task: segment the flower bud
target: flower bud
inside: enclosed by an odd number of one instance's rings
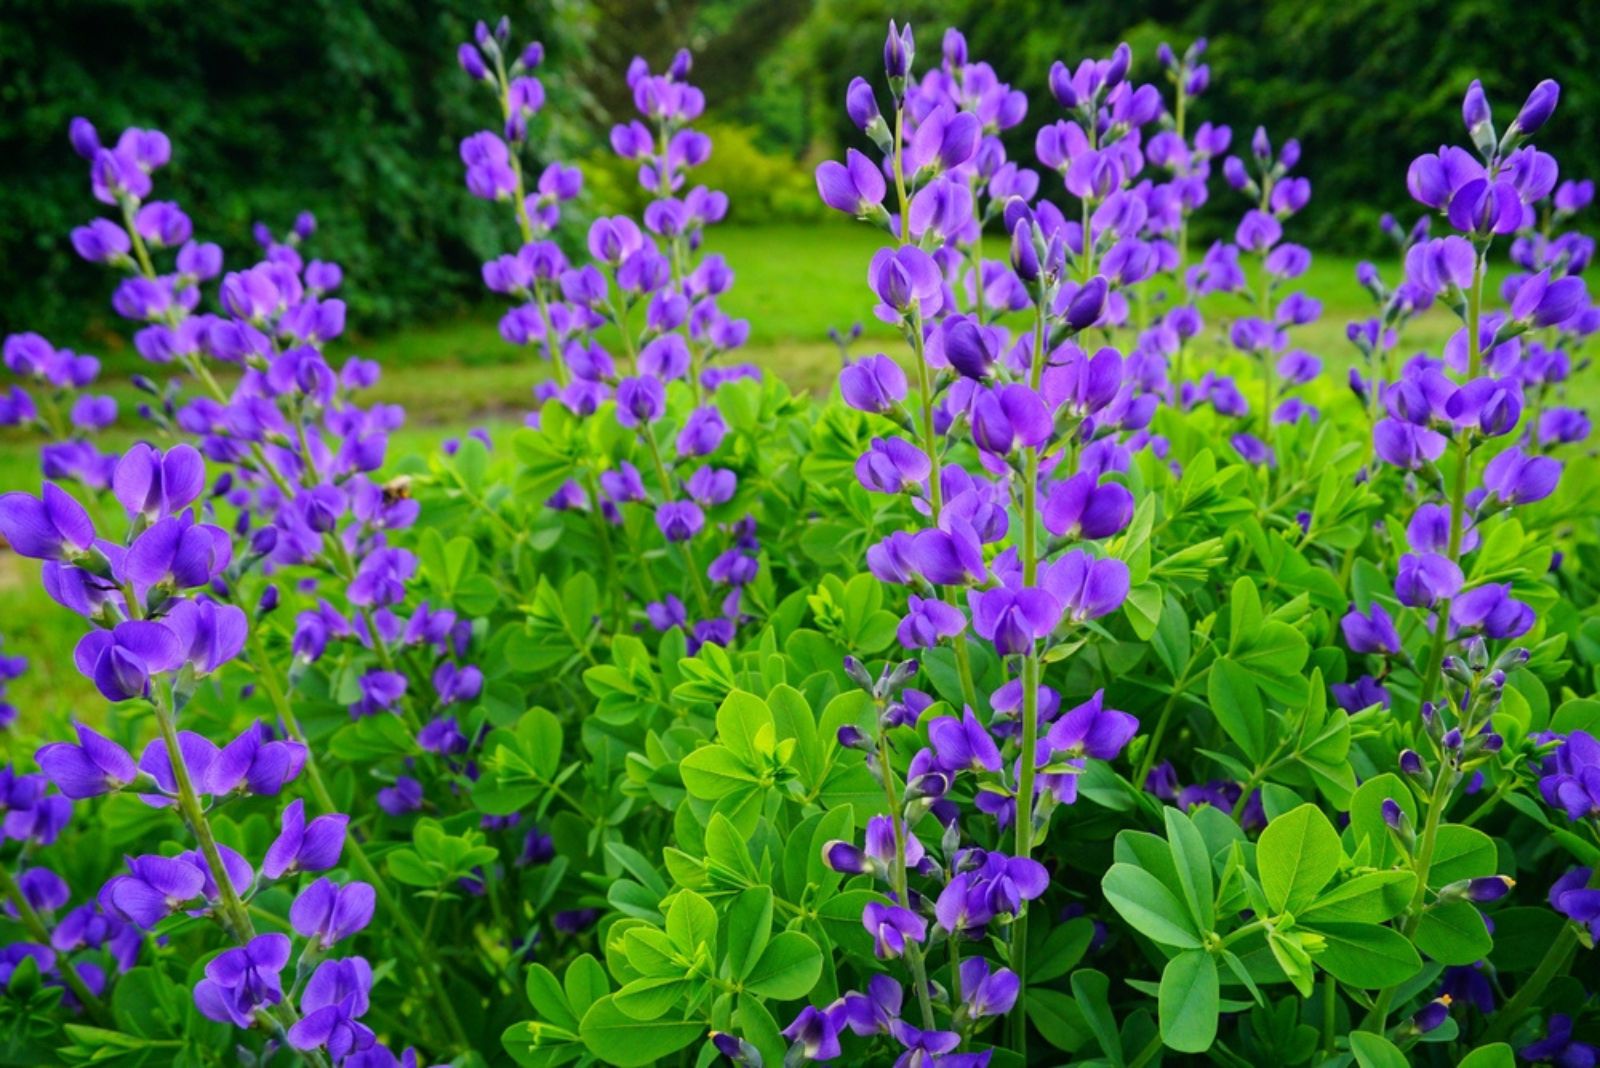
[[[1448,1019],[1451,1000],[1450,995],[1443,994],[1431,1001],[1415,1014],[1409,1023],[1417,1034],[1426,1034],[1438,1028]]]
[[[846,724],[839,727],[836,734],[836,739],[841,747],[866,751],[872,749],[873,744],[870,738],[858,727],[852,724]]]
[[[1544,79],[1533,89],[1512,124],[1511,129],[1525,135],[1534,133],[1548,121],[1558,102],[1560,93],[1559,84],[1550,79]]]

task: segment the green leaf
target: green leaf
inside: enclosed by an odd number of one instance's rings
[[[719,740],[727,749],[746,762],[754,762],[757,757],[756,738],[763,728],[774,728],[774,717],[766,702],[754,695],[740,690],[736,690],[728,694],[717,711],[716,720]]]
[[[1410,1063],[1402,1052],[1383,1036],[1372,1032],[1358,1031],[1350,1033],[1351,1050],[1360,1068],[1409,1068]]]
[[[670,977],[645,977],[628,982],[611,998],[615,1007],[627,1016],[640,1021],[649,1021],[657,1019],[667,1013],[685,994],[689,993],[695,984],[688,978]]]
[[[727,910],[727,961],[732,979],[737,982],[746,978],[767,947],[770,936],[773,913],[773,893],[769,886],[754,886],[740,893]]]
[[[1210,854],[1200,833],[1192,821],[1177,808],[1168,806],[1164,810],[1167,839],[1184,897],[1198,930],[1203,933],[1212,931],[1215,926],[1215,907]]]
[[[1102,890],[1107,900],[1136,931],[1158,943],[1183,949],[1199,948],[1201,941],[1193,919],[1183,904],[1151,872],[1127,863],[1112,864],[1102,882]]]
[[[525,988],[529,1002],[542,1020],[576,1033],[579,1021],[574,1015],[565,992],[553,973],[543,965],[535,963],[529,967],[525,982]]]
[[[1447,824],[1438,828],[1432,862],[1428,874],[1428,886],[1438,888],[1460,880],[1489,876],[1497,873],[1498,853],[1493,840],[1487,834],[1474,828],[1456,824]]]
[[[1219,978],[1214,958],[1203,949],[1192,949],[1179,954],[1166,964],[1160,984],[1158,1001],[1160,1030],[1163,1042],[1170,1048],[1185,1053],[1201,1053],[1210,1047],[1216,1038],[1219,1008]]]
[[[1091,1037],[1089,1026],[1076,1002],[1061,992],[1044,988],[1029,988],[1026,993],[1025,1008],[1027,1018],[1051,1046],[1068,1053],[1076,1053]]]
[[[725,746],[712,744],[697,749],[685,756],[678,766],[686,788],[692,796],[705,800],[718,800],[739,791],[755,787],[759,782],[759,778],[749,765]]]
[[[1307,922],[1342,922],[1381,923],[1399,914],[1409,903],[1415,890],[1416,878],[1412,872],[1395,870],[1368,873],[1349,880],[1322,893],[1313,904],[1300,912],[1298,918]]]
[[[811,991],[821,973],[822,954],[815,942],[803,933],[786,930],[774,936],[744,982],[744,988],[751,993],[767,998],[784,1001],[802,998]]]
[[[1400,851],[1382,818],[1382,802],[1389,799],[1395,799],[1415,827],[1418,819],[1417,805],[1411,792],[1396,774],[1385,772],[1366,781],[1352,795],[1350,806],[1350,830],[1353,848],[1358,849],[1364,840],[1370,843],[1372,865],[1386,868],[1400,859]]]
[[[1515,1060],[1511,1046],[1505,1043],[1495,1043],[1478,1047],[1468,1054],[1458,1063],[1457,1068],[1514,1068]]]
[[[1307,926],[1324,940],[1321,952],[1314,954],[1314,963],[1340,981],[1362,989],[1375,990],[1403,983],[1421,971],[1422,961],[1408,940],[1390,928],[1367,924],[1327,923]]]
[[[674,944],[687,955],[692,956],[702,944],[714,950],[717,943],[718,919],[714,907],[702,896],[691,890],[679,890],[666,914],[666,932]]]
[[[568,965],[563,981],[564,990],[573,1013],[580,1019],[594,1003],[609,992],[609,983],[603,966],[592,955],[585,953],[577,957]]]
[[[1234,661],[1224,658],[1213,663],[1208,679],[1207,690],[1210,707],[1219,724],[1242,753],[1253,762],[1259,763],[1266,754],[1266,715],[1256,683],[1248,672]]]
[[[613,996],[608,995],[595,1003],[584,1016],[580,1025],[580,1036],[584,1044],[597,1059],[616,1068],[641,1068],[682,1049],[704,1036],[706,1027],[698,1021],[638,1020],[616,1008]]]
[[[1120,1035],[1109,1002],[1110,980],[1104,973],[1091,969],[1084,969],[1073,973],[1070,982],[1073,997],[1086,1025],[1095,1037],[1103,1052],[1115,1068],[1123,1068],[1125,1061]]]
[[[1493,948],[1494,942],[1478,909],[1471,902],[1457,900],[1436,904],[1425,911],[1413,936],[1415,946],[1435,961],[1445,965],[1469,965],[1486,957]]]
[[[1339,836],[1327,818],[1316,805],[1307,803],[1272,820],[1260,836],[1256,854],[1262,888],[1274,910],[1295,912],[1311,902],[1337,871],[1344,856]]]
[[[1079,916],[1051,928],[1043,943],[1042,952],[1034,954],[1030,948],[1029,982],[1036,984],[1046,983],[1068,973],[1080,962],[1092,943],[1095,932],[1095,923],[1091,918]]]

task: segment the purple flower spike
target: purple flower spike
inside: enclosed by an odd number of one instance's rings
[[[0,494],[0,532],[17,555],[42,560],[64,560],[77,553],[87,552],[95,538],[92,522],[83,506],[53,483],[46,483],[39,498],[20,492]]]
[[[320,871],[330,869],[337,863],[343,847],[349,816],[337,813],[322,815],[307,823],[304,812],[304,801],[296,798],[283,811],[281,833],[268,849],[262,863],[262,873],[266,878],[274,880],[298,871]]]
[[[881,959],[894,959],[904,954],[908,941],[919,943],[925,940],[927,932],[926,921],[919,915],[906,908],[874,901],[869,903],[863,911],[863,925],[873,938],[875,954]]]
[[[79,800],[119,790],[137,779],[138,769],[131,755],[123,748],[79,722],[75,727],[79,741],[76,745],[65,742],[51,743],[40,748],[34,757],[44,773],[63,795],[72,800]]]
[[[340,886],[325,878],[319,878],[303,890],[291,905],[289,916],[295,931],[321,947],[327,947],[365,928],[372,918],[375,907],[375,892],[372,886],[363,882],[353,882]]]

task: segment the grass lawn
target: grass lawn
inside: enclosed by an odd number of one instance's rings
[[[830,389],[839,365],[838,351],[826,337],[827,330],[862,322],[866,334],[853,350],[858,354],[879,349],[898,355],[902,348],[895,330],[873,318],[865,271],[883,236],[867,226],[832,223],[719,228],[711,233],[707,251],[723,254],[736,274],[736,285],[721,301],[728,314],[751,321],[751,340],[742,355],[798,388],[820,393]],[[486,302],[474,313],[380,337],[353,335],[338,353],[356,352],[379,361],[385,371],[373,398],[406,406],[409,424],[391,445],[391,456],[436,448],[441,439],[475,425],[508,427],[518,422],[543,367],[524,350],[502,341],[496,328],[501,306]],[[31,656],[31,671],[11,686],[10,698],[33,724],[95,703],[93,693],[72,668],[69,651],[81,628],[39,590],[37,565],[0,552],[0,633],[8,650]],[[1345,336],[1346,322],[1371,314],[1371,299],[1354,281],[1354,259],[1322,255],[1296,286],[1324,300],[1322,320],[1295,332],[1296,343],[1322,357],[1339,382],[1356,352]],[[0,434],[0,490],[38,488],[37,442],[27,435]],[[1410,327],[1405,352],[1436,350],[1457,326],[1447,311],[1436,310]],[[124,418],[106,437],[107,448],[136,438],[138,394],[125,379],[108,376],[103,386],[121,399]],[[1212,326],[1246,310],[1237,296],[1211,298],[1203,309]],[[1600,399],[1595,384],[1586,380],[1577,390],[1583,403]],[[1390,263],[1384,271],[1392,280],[1398,267]],[[1203,368],[1191,360],[1191,374]]]

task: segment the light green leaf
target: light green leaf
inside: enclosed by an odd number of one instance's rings
[[[774,936],[744,982],[744,988],[751,993],[770,999],[784,1001],[802,998],[811,991],[821,973],[823,956],[814,941],[800,932],[786,931]]]
[[[1404,983],[1421,970],[1422,962],[1416,951],[1404,937],[1390,928],[1368,924],[1328,923],[1308,927],[1323,938],[1322,951],[1314,955],[1314,963],[1340,981],[1362,989],[1375,990]]]
[[[1256,854],[1262,888],[1274,910],[1296,912],[1311,902],[1337,871],[1344,856],[1338,834],[1317,806],[1307,803],[1271,821],[1260,837]]]
[[[1351,1050],[1360,1068],[1409,1068],[1409,1062],[1403,1053],[1382,1035],[1365,1031],[1351,1032],[1350,1038]]]
[[[1223,658],[1213,663],[1207,685],[1207,693],[1212,713],[1229,737],[1252,762],[1259,762],[1265,757],[1267,724],[1265,711],[1255,681],[1245,669],[1233,661]]]
[[[732,979],[737,982],[746,978],[767,947],[770,936],[773,913],[773,893],[769,886],[756,886],[739,893],[727,910],[727,930],[728,938],[727,961]]]
[[[698,1021],[677,1021],[667,1020],[641,1021],[626,1014],[616,1007],[613,996],[608,995],[595,1003],[584,1016],[580,1025],[580,1036],[584,1044],[597,1059],[616,1068],[641,1068],[688,1046],[705,1035],[705,1026]]]
[[[1160,1030],[1163,1042],[1170,1048],[1185,1053],[1199,1053],[1209,1049],[1216,1037],[1219,1008],[1219,978],[1214,958],[1200,948],[1181,953],[1168,962],[1162,974],[1158,1000]]]
[[[1158,943],[1183,949],[1197,948],[1202,944],[1194,922],[1185,906],[1153,874],[1131,864],[1117,863],[1109,869],[1102,882],[1102,890],[1107,900],[1135,930]]]
[[[1215,926],[1215,906],[1210,855],[1203,838],[1191,819],[1175,807],[1167,806],[1164,811],[1168,843],[1186,903],[1198,930],[1203,933],[1212,931]]]
[[[686,954],[692,957],[697,949],[703,945],[715,948],[719,923],[714,907],[702,896],[691,890],[679,890],[666,914],[666,932],[676,946]]]
[[[1424,912],[1413,937],[1416,947],[1435,961],[1445,965],[1469,965],[1486,957],[1493,948],[1494,942],[1478,909],[1471,902],[1456,900],[1433,905]]]

